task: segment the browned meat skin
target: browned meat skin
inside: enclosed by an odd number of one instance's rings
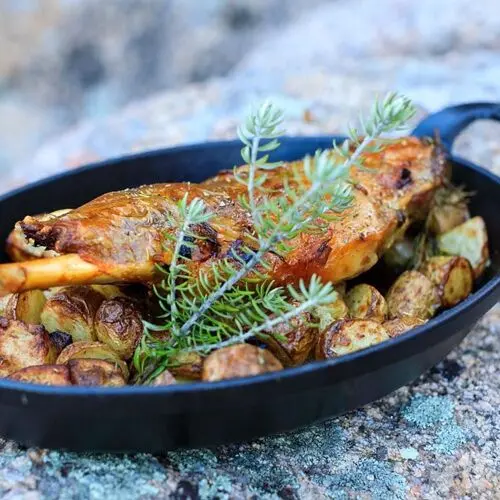
[[[176,204],[187,192],[190,200],[196,197],[203,199],[214,216],[210,222],[196,229],[205,237],[191,255],[193,265],[202,268],[231,253],[252,231],[251,217],[238,202],[238,195],[244,193],[245,187],[237,182],[231,172],[223,172],[201,184],[184,183],[151,185],[106,194],[62,216],[50,219],[29,216],[17,224],[27,238],[60,254],[78,254],[80,258],[95,265],[101,273],[115,277],[117,281],[148,281],[153,276],[154,263],[170,263],[172,244],[165,245],[164,233],[171,231],[166,214],[176,214]],[[293,250],[283,258],[270,256],[273,267],[271,274],[279,283],[294,282],[300,277],[307,278],[315,272],[325,279],[337,282],[353,277],[373,266],[383,252],[405,228],[408,220],[423,216],[435,189],[442,184],[446,169],[444,158],[438,147],[428,142],[413,138],[405,138],[384,147],[381,151],[364,155],[366,170],[353,169],[351,173],[354,184],[354,200],[352,206],[333,222],[324,234],[301,234],[292,244]],[[294,168],[300,171],[303,162],[293,162],[271,172],[265,185],[279,192]],[[26,254],[26,249],[19,249],[11,237],[11,255]],[[0,283],[2,280],[2,270],[0,265]]]

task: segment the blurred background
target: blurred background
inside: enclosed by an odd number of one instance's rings
[[[408,93],[421,107],[423,112],[451,103],[479,99],[500,99],[500,13],[497,0],[474,2],[467,0],[288,0],[0,0],[0,172],[4,179],[14,176],[24,180],[90,160],[160,145],[228,136],[246,102],[261,94],[271,94],[288,107],[292,118],[306,125],[291,128],[298,133],[335,132],[356,107],[363,108],[373,94],[393,88]]]

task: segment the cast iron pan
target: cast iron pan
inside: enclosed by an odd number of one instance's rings
[[[36,386],[0,379],[0,435],[28,445],[77,450],[158,452],[179,447],[196,447],[248,439],[257,436],[291,429],[352,410],[377,399],[412,381],[447,355],[468,333],[479,318],[496,303],[500,295],[500,216],[500,179],[484,169],[460,158],[450,156],[456,181],[477,193],[472,202],[472,213],[484,216],[489,232],[492,262],[488,275],[472,295],[453,309],[444,312],[426,324],[399,337],[365,350],[334,360],[319,362],[256,377],[219,382],[163,387],[93,388]],[[4,241],[15,222],[26,215],[79,205],[103,193],[145,183],[192,180],[200,181],[240,162],[240,144],[236,142],[220,142],[174,148],[126,157],[89,166],[22,188],[0,198],[0,241]],[[456,136],[472,121],[485,118],[500,119],[500,104],[479,103],[448,108],[424,120],[413,133],[418,136],[433,136],[437,129],[449,152]],[[331,145],[332,137],[285,138],[279,151],[280,159],[293,160]]]

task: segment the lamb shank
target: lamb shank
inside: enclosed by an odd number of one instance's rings
[[[14,262],[0,265],[0,295],[29,289],[78,284],[153,282],[160,276],[157,264],[168,266],[172,256],[173,242],[165,239],[165,234],[175,231],[170,222],[177,212],[177,203],[187,192],[189,200],[200,197],[214,215],[210,221],[193,229],[200,238],[184,249],[191,265],[198,270],[207,269],[215,260],[231,257],[253,232],[252,218],[237,199],[245,193],[245,186],[237,182],[232,172],[225,171],[202,183],[178,183],[149,185],[106,194],[78,208],[40,216],[28,216],[18,222],[8,239],[7,250]],[[386,145],[379,152],[363,154],[364,169],[352,168],[353,200],[351,206],[330,223],[328,229],[320,234],[302,233],[290,244],[291,250],[285,255],[269,255],[270,277],[280,284],[295,282],[300,278],[308,279],[314,272],[324,279],[336,283],[356,276],[373,266],[379,258],[405,230],[412,221],[424,217],[436,189],[443,184],[447,174],[446,162],[440,147],[432,142],[408,137]],[[297,182],[296,172],[303,170],[303,162],[288,163],[268,173],[266,187],[278,194],[286,182]]]

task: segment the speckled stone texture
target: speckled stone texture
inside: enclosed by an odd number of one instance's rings
[[[496,306],[453,353],[414,383],[377,402],[342,417],[291,433],[209,450],[182,451],[158,456],[142,455],[134,456],[84,455],[38,450],[25,450],[12,443],[2,443],[0,454],[0,496],[10,499],[145,498],[272,498],[301,499],[500,498],[500,306]],[[334,2],[312,13],[308,18],[249,53],[230,77],[159,94],[136,103],[108,119],[84,123],[39,150],[29,164],[20,167],[12,177],[2,179],[1,190],[87,162],[156,147],[234,136],[235,125],[250,103],[261,97],[271,97],[285,108],[289,134],[318,134],[338,132],[371,104],[374,95],[394,88],[405,92],[419,104],[419,118],[448,104],[471,100],[500,100],[498,46],[499,20],[494,1],[474,5],[464,0],[436,2],[386,0],[379,2],[355,1],[349,3],[374,11],[378,24],[356,25],[357,36],[349,38],[347,2]],[[457,141],[455,151],[500,173],[500,123],[480,122],[471,126]],[[385,32],[383,22],[394,9],[412,10],[405,25]],[[341,59],[331,47],[336,45],[344,50]],[[267,57],[278,46],[280,57]]]

